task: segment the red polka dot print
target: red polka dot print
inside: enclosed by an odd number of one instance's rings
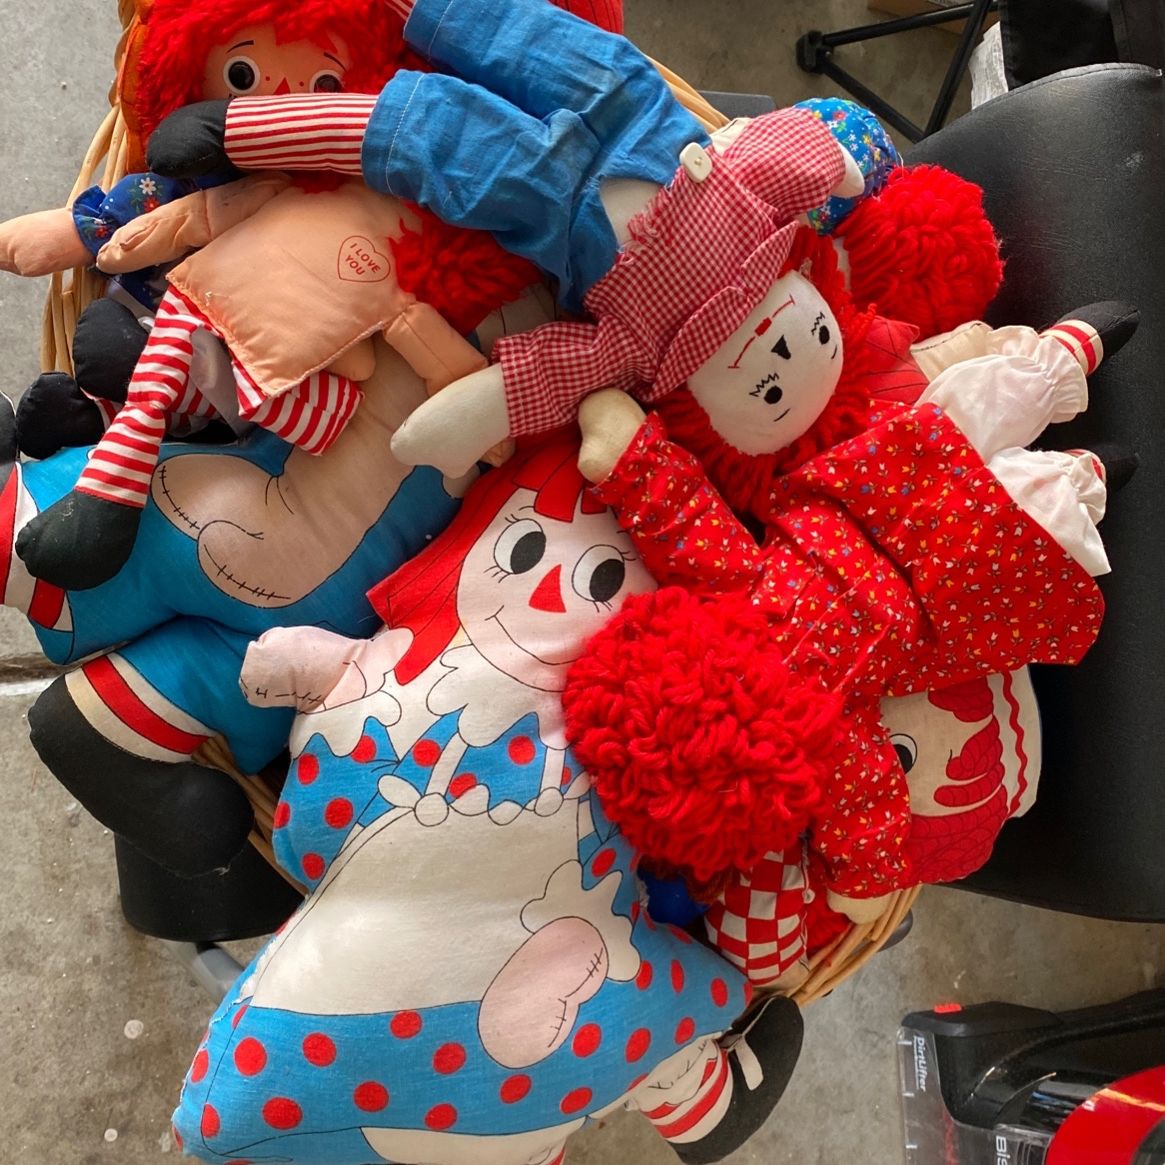
[[[754,991],[751,982],[745,980],[743,987],[744,1000],[746,1005],[750,1004],[753,998]]]
[[[445,1131],[456,1123],[458,1116],[456,1108],[450,1104],[440,1104],[430,1109],[425,1118],[425,1123],[428,1128],[434,1131]]]
[[[190,1072],[190,1078],[192,1082],[197,1083],[201,1082],[205,1077],[207,1073],[209,1065],[209,1056],[206,1048],[198,1051],[193,1061]]]
[[[351,758],[357,763],[366,764],[374,760],[376,756],[376,746],[374,741],[369,735],[362,735],[351,754]]]
[[[334,1040],[322,1033],[312,1033],[304,1038],[302,1048],[305,1059],[314,1066],[322,1068],[330,1066],[336,1060],[337,1052]]]
[[[695,1021],[690,1017],[685,1017],[677,1027],[675,1035],[675,1042],[680,1045],[689,1043],[692,1039],[695,1033]]]
[[[596,1024],[591,1023],[581,1027],[574,1037],[572,1044],[572,1048],[576,1056],[583,1058],[590,1056],[600,1047],[602,1040],[602,1033],[600,1027]]]
[[[267,1063],[267,1053],[262,1044],[254,1038],[248,1037],[240,1042],[234,1052],[234,1061],[237,1069],[243,1076],[255,1076],[262,1072]]]
[[[459,774],[450,782],[449,791],[451,796],[455,799],[460,797],[474,788],[478,783],[475,775],[471,774]]]
[[[560,782],[560,788],[565,789],[569,787],[573,780],[573,772],[569,766],[564,766]]]
[[[638,900],[631,903],[630,912],[630,918],[633,924],[637,921],[642,911],[642,907]]]
[[[389,1103],[389,1092],[383,1085],[375,1081],[364,1081],[354,1089],[353,1099],[356,1107],[365,1112],[379,1112],[385,1109]]]
[[[220,1118],[215,1108],[208,1104],[204,1106],[201,1117],[200,1128],[201,1134],[207,1138],[213,1138],[220,1132],[221,1124]]]
[[[438,1048],[433,1057],[433,1066],[435,1071],[443,1075],[450,1075],[460,1070],[466,1062],[466,1052],[463,1046],[457,1043],[448,1043]]]
[[[710,986],[710,991],[713,1002],[718,1008],[723,1008],[728,1004],[729,998],[729,991],[726,983],[722,979],[718,978],[713,980]]]
[[[231,1021],[232,1028],[236,1030],[248,1009],[248,1005],[245,1004],[236,1012]]]
[[[422,767],[433,767],[441,757],[441,748],[434,740],[422,739],[412,748],[412,757],[415,763]]]
[[[314,755],[306,753],[299,757],[296,763],[296,776],[299,783],[306,786],[311,784],[318,778],[320,771],[319,761]]]
[[[291,819],[291,807],[287,802],[282,800],[277,803],[273,816],[273,829],[279,829],[285,828]]]
[[[581,1087],[567,1094],[560,1103],[560,1108],[563,1113],[568,1115],[576,1113],[585,1108],[591,1103],[593,1094],[591,1088]]]
[[[350,824],[354,815],[352,803],[345,798],[335,798],[327,804],[325,811],[325,820],[328,826],[334,829],[342,829]]]
[[[529,737],[523,736],[515,736],[508,744],[508,754],[513,763],[523,765],[531,763],[536,755],[535,745]]]
[[[686,945],[690,945],[693,941],[692,937],[685,931],[678,927],[673,926],[669,928],[671,932],[678,940]]]
[[[520,1102],[530,1093],[532,1086],[531,1078],[523,1073],[509,1077],[502,1085],[499,1091],[501,1100],[506,1104],[512,1104]]]
[[[422,1029],[423,1023],[421,1017],[414,1011],[404,1011],[395,1015],[389,1024],[392,1034],[400,1039],[410,1039],[419,1034]]]
[[[616,855],[614,849],[606,848],[598,852],[594,858],[592,864],[592,871],[596,877],[602,877],[608,873],[615,861]]]
[[[310,880],[317,880],[323,875],[325,868],[325,863],[323,858],[319,854],[313,853],[307,853],[302,860],[302,867],[305,874]]]
[[[636,985],[639,990],[645,991],[651,986],[654,976],[653,965],[648,961],[644,960],[641,964],[640,969],[636,978]]]
[[[179,1150],[184,1150],[184,1140],[176,1126],[171,1125],[171,1131],[175,1144]]]
[[[651,1033],[647,1029],[641,1028],[634,1031],[628,1039],[625,1051],[627,1063],[635,1063],[645,1055],[651,1044]]]
[[[672,986],[676,993],[682,993],[685,983],[685,974],[682,964],[675,960],[671,962],[670,974]]]
[[[636,1077],[629,1085],[627,1091],[632,1092],[647,1080],[647,1074],[643,1074]]]
[[[274,1097],[264,1104],[262,1110],[263,1119],[270,1127],[283,1131],[289,1130],[298,1126],[302,1122],[303,1116],[301,1107],[291,1099],[284,1097]]]

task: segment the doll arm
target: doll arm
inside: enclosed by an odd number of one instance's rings
[[[617,458],[613,469],[593,487],[598,499],[613,508],[621,524],[631,536],[649,572],[661,584],[678,584],[704,595],[751,591],[762,573],[763,555],[750,534],[708,481],[697,459],[668,440],[661,419],[652,414],[631,434],[629,443]],[[593,439],[611,415],[611,405],[628,399],[622,394],[611,390],[588,399],[580,416],[585,440]],[[614,423],[616,445],[624,442],[629,427],[625,420]],[[588,462],[593,473],[604,462]]]
[[[36,277],[91,264],[91,253],[79,235],[70,210],[63,208],[27,214],[0,224],[0,270],[26,277]]]
[[[102,271],[113,274],[136,270],[173,261],[215,239],[253,215],[267,202],[287,187],[289,181],[284,175],[264,174],[192,193],[150,211],[121,227],[98,253],[97,264]]]
[[[395,349],[425,383],[426,390],[431,397],[452,383],[485,368],[488,363],[483,355],[450,325],[435,308],[415,300],[397,314],[383,329],[383,335],[388,344]]]
[[[915,884],[906,846],[912,826],[908,788],[899,758],[876,714],[862,717],[854,726],[850,749],[830,781],[812,826],[811,844],[824,860],[830,907],[857,922],[869,921],[868,913],[876,916],[883,904],[882,896]]]
[[[384,631],[370,640],[354,640],[317,627],[274,628],[249,645],[239,681],[247,701],[258,707],[294,707],[301,713],[317,713],[362,699],[383,689],[391,673],[412,640],[408,631]]]

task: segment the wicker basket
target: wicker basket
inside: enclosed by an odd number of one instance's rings
[[[96,183],[107,189],[125,176],[142,151],[141,143],[135,140],[120,106],[119,93],[126,50],[131,43],[140,13],[152,0],[117,0],[123,31],[115,58],[120,78],[110,94],[111,107],[88,149],[69,200]],[[895,895],[883,916],[873,923],[854,926],[813,958],[809,977],[793,996],[802,1006],[824,996],[855,972],[884,945],[907,915],[919,892],[915,889]],[[73,372],[72,341],[78,315],[104,291],[104,281],[91,270],[79,268],[52,277],[44,314],[41,353],[41,369]],[[199,761],[229,774],[243,787],[255,811],[255,826],[250,839],[258,850],[294,887],[304,888],[275,862],[272,845],[273,819],[285,774],[273,770],[259,775],[245,775],[236,766],[223,739],[208,741],[195,756]],[[682,104],[710,130],[722,127],[728,120],[681,78],[656,61],[658,69]]]

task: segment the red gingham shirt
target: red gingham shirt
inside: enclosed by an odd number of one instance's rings
[[[649,403],[683,384],[741,325],[776,281],[791,248],[797,215],[824,203],[845,174],[844,158],[835,138],[820,121],[804,110],[786,109],[754,119],[722,155],[711,153],[712,171],[701,183],[691,179],[681,166],[675,178],[631,224],[632,237],[609,272],[589,291],[584,302],[595,323],[551,323],[532,332],[500,339],[493,354],[503,367],[512,434],[521,435],[544,431],[574,421],[579,401],[598,388],[618,387]]]

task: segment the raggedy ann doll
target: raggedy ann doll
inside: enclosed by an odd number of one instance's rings
[[[197,336],[209,332],[225,341],[231,357],[237,413],[312,454],[322,453],[337,439],[362,398],[358,383],[372,373],[371,338],[381,333],[434,388],[465,368],[447,369],[440,360],[455,334],[443,319],[399,285],[392,253],[395,240],[419,223],[412,211],[355,181],[258,175],[228,186],[230,211],[208,217],[206,198],[178,199],[137,218],[125,242],[134,258],[129,269],[180,258],[193,246],[205,243],[168,272],[169,287],[157,308],[155,322],[129,385],[127,402],[83,465],[75,490],[24,526],[17,550],[35,577],[73,590],[97,585],[113,576],[129,556],[163,437],[172,418],[202,418],[218,412],[190,378]],[[315,89],[375,92],[410,55],[400,38],[399,19],[377,0],[224,0],[155,0],[145,15],[132,99],[144,135],[167,113],[208,93],[260,91],[308,95]]]
[[[733,868],[746,872],[774,837],[790,841],[809,823],[813,847],[825,858],[831,904],[860,922],[878,912],[884,892],[916,883],[910,860],[910,807],[898,760],[877,710],[881,697],[921,692],[1034,662],[1076,662],[1096,636],[1103,604],[1089,577],[1109,569],[1095,526],[1104,511],[1104,467],[1090,453],[1034,453],[1022,448],[1054,421],[1067,420],[1087,405],[1086,373],[1131,335],[1136,314],[1117,305],[1093,305],[1046,333],[968,325],[935,349],[972,355],[939,371],[916,404],[780,473],[773,471],[801,433],[782,430],[787,400],[763,401],[767,385],[785,385],[784,367],[796,360],[802,321],[790,305],[762,346],[753,327],[740,328],[676,403],[675,428],[701,460],[668,440],[670,401],[644,422],[639,407],[618,391],[599,393],[584,406],[584,470],[619,514],[658,580],[685,583],[695,595],[721,595],[715,610],[672,588],[601,635],[577,670],[566,699],[572,734],[610,812],[645,851],[712,879]],[[661,671],[660,650],[699,669],[712,697],[694,707]],[[747,536],[727,501],[765,522],[760,545]],[[709,798],[684,794],[695,770],[717,790]],[[813,418],[842,397],[844,386],[804,407]],[[618,694],[630,674],[653,676],[641,693]],[[745,349],[764,348],[771,370],[741,358]],[[633,722],[657,725],[647,741],[628,729]],[[722,784],[711,767],[715,756],[725,763]],[[860,343],[845,358],[860,362]],[[723,498],[708,478],[724,482]]]
[[[779,999],[720,1041],[751,995],[745,979],[714,952],[647,916],[633,848],[605,817],[564,738],[560,695],[570,664],[623,598],[654,586],[610,511],[592,499],[577,466],[577,436],[533,444],[473,484],[450,527],[369,595],[388,626],[360,641],[308,627],[269,631],[249,651],[241,679],[251,701],[297,708],[289,777],[275,817],[274,847],[286,869],[309,884],[310,897],[226,994],[193,1061],[174,1120],[181,1147],[206,1161],[407,1162],[431,1165],[558,1165],[570,1134],[621,1106],[639,1109],[688,1162],[715,1161],[739,1147],[772,1110],[798,1058],[800,1017],[793,1003]]]
[[[864,174],[827,127],[807,110],[788,110],[730,126],[720,142],[724,159],[714,166],[708,134],[674,98],[650,61],[625,39],[601,32],[539,0],[494,5],[482,0],[395,0],[408,17],[405,40],[421,54],[458,77],[401,70],[358,118],[331,109],[325,94],[304,104],[312,113],[313,165],[324,166],[337,150],[359,159],[368,185],[418,202],[451,223],[489,230],[509,250],[530,259],[558,281],[558,299],[569,310],[586,310],[598,324],[563,323],[497,346],[499,365],[452,386],[446,397],[414,415],[396,438],[398,456],[462,473],[497,439],[547,430],[571,421],[583,395],[612,383],[654,400],[682,383],[731,328],[732,313],[755,307],[784,264],[796,216],[822,205],[833,192],[857,196],[866,188]],[[277,165],[289,156],[279,100],[237,101],[227,109],[192,107],[171,123],[152,158],[164,170],[176,155],[184,171],[203,118],[215,123],[206,134],[206,154],[254,167]],[[424,145],[403,149],[424,127]]]

